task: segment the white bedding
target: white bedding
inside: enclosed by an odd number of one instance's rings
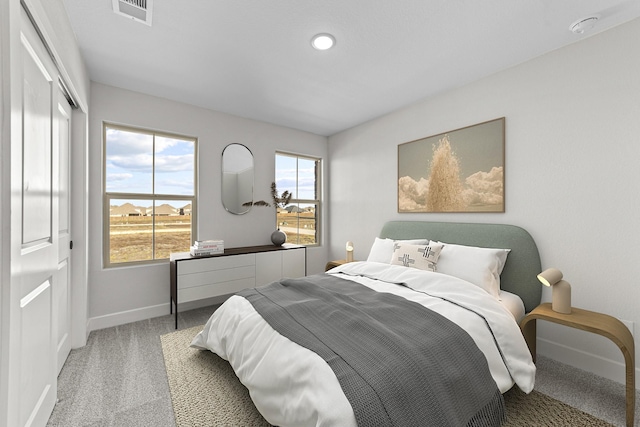
[[[280,426],[355,426],[356,422],[350,405],[329,365],[316,354],[280,335],[267,324],[247,300],[239,296],[232,296],[214,313],[192,343],[193,347],[210,350],[229,361],[241,382],[246,386],[257,408],[269,423]],[[475,285],[447,275],[398,266],[378,263],[354,262],[332,269],[329,273],[355,281],[378,291],[392,293],[419,303],[447,317],[467,331],[487,358],[491,373],[502,394],[516,384],[527,393],[534,389],[535,369],[529,351],[512,313],[493,297]],[[501,349],[502,357],[484,320],[476,314],[459,305],[475,310],[486,318]],[[408,284],[412,289],[393,283],[402,282]],[[448,302],[438,297],[444,297],[457,303]]]
[[[521,298],[517,295],[504,290],[500,290],[498,300],[507,310],[511,312],[515,320],[519,323],[525,315],[526,313],[524,304]]]

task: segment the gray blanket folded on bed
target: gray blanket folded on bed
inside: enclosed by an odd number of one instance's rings
[[[505,419],[504,401],[489,371],[487,361],[470,336],[456,324],[421,305],[391,294],[377,292],[357,283],[330,275],[321,274],[298,279],[287,279],[264,286],[240,292],[276,331],[300,345],[313,351],[325,360],[333,370],[354,411],[358,426],[499,426]]]

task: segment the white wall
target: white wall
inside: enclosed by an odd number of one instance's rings
[[[268,200],[270,196],[270,185],[274,179],[276,150],[310,155],[327,159],[327,138],[312,134],[221,113],[96,83],[91,84],[90,142],[89,157],[90,190],[89,213],[89,251],[90,255],[89,276],[89,307],[90,329],[96,329],[169,313],[169,262],[158,265],[102,269],[102,121],[198,137],[199,148],[198,238],[223,239],[226,247],[233,247],[269,244],[275,221],[273,209],[255,207],[246,215],[234,215],[226,211],[221,202],[221,155],[225,146],[231,143],[245,144],[254,154],[255,177],[254,198]],[[309,248],[307,252],[307,273],[322,272],[327,259],[326,246]]]
[[[343,258],[345,240],[354,241],[356,259],[364,259],[383,223],[390,219],[506,223],[522,226],[532,234],[539,247],[543,268],[554,266],[561,269],[573,288],[573,306],[606,313],[638,325],[640,321],[640,264],[637,260],[640,246],[640,97],[640,19],[626,24],[476,82],[429,99],[333,136],[329,138],[330,216],[330,258]],[[397,214],[397,144],[505,116],[506,117],[505,214]],[[617,347],[608,340],[584,332],[538,322],[538,352],[619,381],[624,382],[623,358]],[[550,292],[545,288],[542,299],[549,301]],[[640,352],[636,352],[636,366],[640,365]]]

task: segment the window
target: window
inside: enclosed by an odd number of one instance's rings
[[[320,159],[276,152],[275,169],[275,181],[279,194],[288,190],[292,195],[290,202],[285,208],[278,208],[276,216],[277,226],[287,234],[287,243],[292,243],[308,245],[319,245],[319,218],[321,203],[320,196],[321,192],[320,185]]]
[[[171,252],[184,252],[189,250],[195,232],[196,194],[196,169],[197,141],[193,138],[113,125],[104,124],[104,222],[104,266],[111,266],[129,263],[146,263],[168,259]]]

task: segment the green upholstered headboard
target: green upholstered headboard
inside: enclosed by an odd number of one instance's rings
[[[511,249],[501,276],[501,289],[519,295],[523,301],[527,312],[539,305],[541,300],[542,286],[536,277],[541,271],[541,264],[538,250],[534,240],[526,230],[514,225],[467,223],[432,222],[422,221],[391,221],[384,224],[379,237],[395,239],[405,239],[422,238],[441,241],[447,243],[483,247]]]

